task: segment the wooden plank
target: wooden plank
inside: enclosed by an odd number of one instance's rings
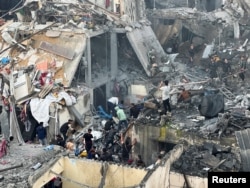
[[[43,40],[40,44],[39,48],[52,53],[63,57],[68,59],[72,60],[74,56],[74,51],[68,48],[63,47],[58,45],[52,44],[44,41]]]

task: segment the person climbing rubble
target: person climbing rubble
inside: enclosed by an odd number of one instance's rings
[[[73,124],[73,120],[70,119],[60,127],[60,132],[63,136],[64,142],[66,143],[68,137],[67,134],[68,130],[71,126]]]
[[[112,97],[108,99],[107,103],[108,109],[108,113],[112,114],[114,117],[116,114],[115,108],[119,103],[119,98],[117,97]]]
[[[113,126],[111,126],[111,130],[109,130],[107,134],[105,147],[108,148],[111,143],[111,147],[113,145],[114,137],[116,133],[116,131]]]
[[[123,134],[121,134],[121,138],[122,150],[122,161],[125,163],[127,163],[130,157],[130,155],[129,157],[132,148],[137,142],[137,141],[135,138],[131,143],[131,138],[129,137],[127,137],[125,141]]]
[[[115,108],[117,116],[117,117],[119,120],[118,126],[119,128],[118,127],[119,130],[122,129],[122,125],[125,129],[126,127],[127,129],[128,125],[127,117],[123,109],[120,109],[117,105]]]

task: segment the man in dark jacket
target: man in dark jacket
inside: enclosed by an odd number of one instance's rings
[[[114,137],[116,133],[116,131],[113,126],[112,126],[110,131],[108,132],[106,142],[106,148],[108,148],[109,144],[113,145]]]
[[[92,143],[93,135],[91,134],[92,130],[93,129],[88,129],[88,132],[83,135],[83,136],[85,143],[85,148],[87,152],[88,154],[89,152],[92,147]]]
[[[60,132],[63,136],[65,144],[66,143],[67,137],[67,132],[70,127],[73,123],[73,120],[70,119],[60,127]]]

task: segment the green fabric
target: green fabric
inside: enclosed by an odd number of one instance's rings
[[[123,109],[117,109],[117,116],[120,121],[128,119],[127,118],[125,112],[124,113]]]

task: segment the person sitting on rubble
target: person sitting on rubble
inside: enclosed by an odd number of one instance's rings
[[[65,142],[63,138],[60,134],[56,135],[55,144],[56,145],[58,145],[62,147],[65,147]]]
[[[75,148],[74,141],[73,139],[69,139],[66,143],[66,149],[71,152],[74,151]]]
[[[97,160],[99,158],[98,155],[98,154],[96,150],[96,146],[93,146],[87,155],[88,160],[89,159],[92,159]]]
[[[113,161],[112,155],[108,152],[106,148],[103,148],[102,153],[100,157],[100,160],[103,161]]]
[[[190,91],[186,90],[185,91],[185,87],[181,87],[181,92],[178,97],[177,102],[185,102],[186,103],[191,101],[191,95]]]

